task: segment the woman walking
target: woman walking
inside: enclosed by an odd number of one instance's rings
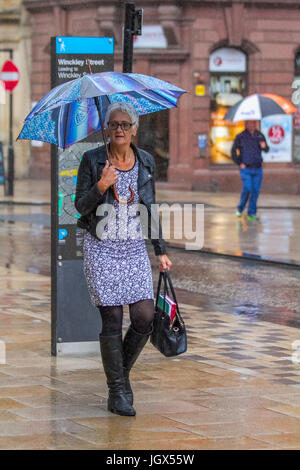
[[[102,321],[102,330],[99,336],[102,360],[109,390],[108,410],[119,415],[134,416],[133,395],[129,379],[129,373],[151,334],[154,315],[154,299],[151,267],[143,235],[150,237],[159,261],[160,271],[170,269],[172,263],[167,257],[159,220],[153,210],[155,199],[154,170],[155,166],[153,157],[148,153],[132,145],[132,137],[136,135],[138,127],[138,116],[134,108],[128,104],[114,103],[109,106],[105,118],[105,127],[109,135],[108,158],[105,146],[91,150],[85,153],[79,166],[76,191],[75,206],[81,216],[78,222],[78,226],[86,229],[83,248],[84,260],[84,271],[92,303],[99,308]],[[130,325],[122,341],[123,305],[129,305]],[[142,221],[135,207],[140,207],[147,215],[148,234],[144,234]]]

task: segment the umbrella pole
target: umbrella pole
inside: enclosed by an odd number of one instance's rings
[[[94,100],[97,110],[101,126],[101,129],[103,140],[105,147],[108,160],[109,160],[109,152],[106,138],[104,130],[104,126],[100,108],[98,98],[94,96]],[[90,60],[86,61],[88,62],[89,73],[92,74],[92,70],[90,62]]]
[[[99,103],[98,97],[94,97],[94,100],[97,110],[101,126],[101,130],[108,160],[110,165],[111,164],[109,158],[109,152],[106,138],[104,130],[104,126],[100,108]],[[131,195],[129,199],[125,202],[120,200],[117,193],[116,184],[113,184],[113,190],[114,196],[118,203],[128,204],[133,201],[134,197],[134,191],[131,186],[129,186],[130,192],[131,190]],[[91,65],[90,66],[90,61],[88,59],[88,65],[90,74],[92,74]]]
[[[104,126],[100,108],[98,98],[96,97],[94,97],[94,101],[97,109],[100,122],[101,126],[101,130],[104,143],[108,160],[109,160],[109,152],[106,138],[104,130]]]

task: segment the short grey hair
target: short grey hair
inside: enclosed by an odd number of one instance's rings
[[[110,117],[110,116],[113,112],[118,110],[123,112],[129,115],[133,124],[134,124],[133,127],[135,130],[138,126],[139,122],[139,118],[138,114],[136,110],[131,104],[124,102],[118,103],[120,102],[114,102],[109,105],[106,112],[104,123],[104,127],[107,128]]]

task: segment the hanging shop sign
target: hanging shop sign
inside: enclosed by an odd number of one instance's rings
[[[247,68],[247,64],[246,55],[241,51],[237,49],[231,48],[220,48],[213,52],[210,56],[210,63],[209,67],[211,72],[246,72]]]

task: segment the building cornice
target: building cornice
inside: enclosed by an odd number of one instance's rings
[[[209,6],[209,4],[223,6],[230,6],[233,4],[244,4],[245,7],[270,7],[274,8],[291,7],[299,8],[299,0],[136,0],[136,8],[149,7],[163,5],[175,5],[179,7],[188,6]],[[75,8],[86,8],[103,6],[108,5],[112,6],[113,5],[123,8],[125,4],[128,0],[84,0],[84,4],[82,0],[23,0],[23,3],[27,10],[34,12],[50,10],[55,6],[59,6],[66,9]]]
[[[12,24],[18,23],[20,22],[21,12],[20,8],[16,8],[12,9],[4,9],[0,10],[0,22],[1,24],[6,23],[4,24],[9,24],[14,23]]]
[[[190,56],[190,52],[180,49],[134,49],[134,60],[138,60],[141,58],[147,57],[148,60],[152,62],[183,62],[187,60]],[[117,62],[123,60],[123,51],[117,48],[115,52],[115,58]]]

